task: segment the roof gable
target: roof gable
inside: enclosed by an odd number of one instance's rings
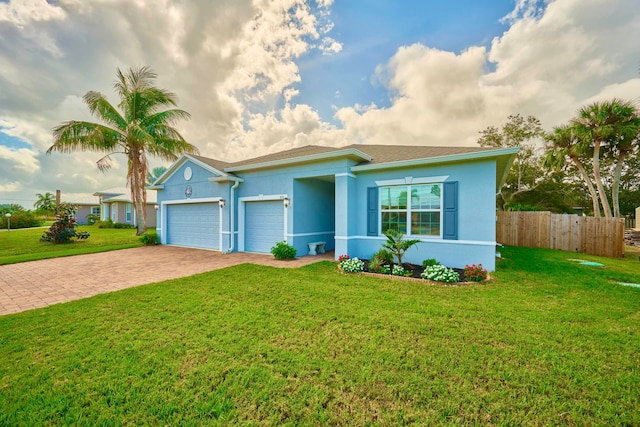
[[[178,171],[183,164],[189,161],[214,174],[219,177],[224,177],[230,175],[222,170],[230,163],[199,156],[184,153],[154,182],[155,183],[147,188],[150,189],[161,189],[164,183],[177,171]]]

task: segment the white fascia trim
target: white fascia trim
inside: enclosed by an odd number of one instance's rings
[[[288,198],[287,194],[283,194],[267,195],[260,194],[256,196],[239,197],[238,200],[240,202],[245,202],[266,201],[274,201],[283,200],[286,198]]]
[[[351,178],[357,178],[356,175],[355,175],[351,173],[339,173],[335,174],[335,177],[341,177],[345,176]]]
[[[306,237],[313,236],[330,234],[334,234],[336,232],[334,231],[327,231],[325,232],[317,232],[305,233],[287,234],[287,237]]]
[[[164,189],[164,185],[154,185],[156,184],[149,186],[145,187],[145,190],[162,190]]]
[[[379,186],[407,185],[416,184],[420,184],[441,183],[445,181],[450,177],[448,176],[424,177],[420,178],[406,177],[403,179],[385,180],[375,181],[376,185]]]
[[[498,242],[492,241],[459,240],[437,239],[421,239],[417,236],[411,236],[411,237],[419,240],[423,243],[438,244],[453,244],[483,246],[488,246],[495,247]],[[368,240],[387,241],[386,237],[382,236],[335,236],[336,240]]]
[[[157,179],[152,187],[159,187],[181,167],[185,162],[190,161],[208,171],[220,176],[226,176],[227,174],[199,160],[188,154],[185,153],[177,160]]]
[[[162,201],[160,205],[182,204],[205,203],[219,203],[222,198],[220,197],[213,197],[209,198],[182,199]]]
[[[468,153],[435,157],[419,159],[415,159],[393,162],[377,164],[355,166],[351,167],[351,172],[367,171],[396,168],[408,167],[451,162],[458,162],[482,159],[491,158],[506,155],[511,155],[517,153],[519,149],[516,147]]]
[[[223,175],[225,176],[213,177],[208,179],[208,181],[212,182],[221,183],[234,182],[238,182],[243,183],[244,179],[238,177],[227,175]]]
[[[372,158],[359,150],[355,149],[342,150],[334,151],[311,155],[296,157],[252,164],[228,167],[224,169],[224,172],[231,172],[251,170],[282,166],[294,164],[312,162],[336,158],[352,156],[367,162],[372,160]]]

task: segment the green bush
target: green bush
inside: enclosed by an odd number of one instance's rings
[[[48,242],[56,244],[71,242],[71,238],[86,239],[89,237],[89,233],[85,232],[78,233],[76,229],[77,223],[75,216],[78,207],[68,203],[61,203],[56,209],[56,219],[53,225],[48,230],[44,232],[40,240],[44,242]]]
[[[432,259],[425,259],[422,263],[422,267],[426,269],[428,267],[439,265],[440,265],[440,261],[439,263],[435,258],[430,258]]]
[[[135,228],[135,225],[131,224],[121,223],[115,222],[117,223],[113,223],[113,228],[118,229],[131,229]]]
[[[98,228],[114,228],[114,223],[111,219],[108,219],[100,221],[97,222],[98,226]]]
[[[152,232],[148,232],[143,234],[139,237],[139,241],[146,245],[146,246],[157,245],[159,244],[159,239],[157,233]]]
[[[294,259],[296,256],[296,249],[285,242],[287,241],[282,241],[277,243],[274,247],[271,248],[271,252],[277,260],[285,260]]]
[[[100,222],[100,216],[95,214],[94,214],[91,213],[86,216],[87,223],[88,225],[92,225]]]
[[[42,225],[42,221],[34,212],[30,211],[21,210],[11,212],[10,223],[10,229],[26,228],[37,227]],[[8,227],[6,212],[0,218],[0,229],[7,229]]]
[[[393,254],[389,250],[382,248],[376,252],[372,257],[370,261],[379,266],[392,264],[394,260]]]

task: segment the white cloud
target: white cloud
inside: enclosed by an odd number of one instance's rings
[[[57,6],[51,4],[45,0],[9,0],[9,3],[0,3],[0,22],[4,21],[9,22],[19,27],[22,27],[32,21],[63,20],[66,15],[63,9]]]

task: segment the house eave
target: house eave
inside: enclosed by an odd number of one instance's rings
[[[346,157],[359,161],[371,161],[372,157],[356,149],[346,149],[304,156],[259,163],[235,166],[229,167],[224,169],[225,172],[229,172],[244,171],[279,167],[297,164],[310,163],[320,161]]]
[[[239,182],[241,183],[245,181],[243,180],[245,179],[230,175],[223,175],[225,176],[213,177],[208,179],[209,182],[223,183],[232,182]]]
[[[149,189],[160,190],[164,188],[162,184],[180,168],[186,161],[190,161],[208,171],[220,176],[226,176],[227,174],[222,171],[217,169],[212,166],[207,164],[188,154],[184,152],[177,161],[172,164],[156,181],[152,186],[148,187]]]

